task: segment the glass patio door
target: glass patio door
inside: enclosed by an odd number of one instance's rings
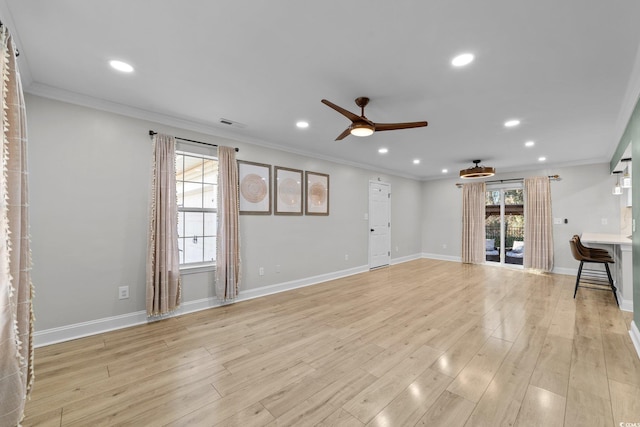
[[[522,265],[524,253],[524,199],[521,185],[517,187],[511,186],[504,188],[496,187],[487,189],[485,198],[486,206],[485,222],[486,234],[486,261],[504,264]]]

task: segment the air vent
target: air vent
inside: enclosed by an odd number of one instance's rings
[[[220,118],[218,123],[228,126],[236,128],[243,129],[247,127],[247,125],[224,118]]]

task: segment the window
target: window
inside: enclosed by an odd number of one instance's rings
[[[217,198],[217,186],[218,162],[216,158],[199,154],[176,151],[176,180],[178,211],[178,239],[181,265],[192,266],[211,265],[215,263],[216,255]]]

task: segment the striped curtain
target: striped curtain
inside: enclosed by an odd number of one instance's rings
[[[217,243],[216,260],[216,276],[215,289],[217,298],[224,302],[233,302],[238,294],[240,278],[239,214],[239,177],[234,148],[221,146],[218,149],[218,160],[219,164],[218,177],[218,207],[217,211],[218,219],[216,245]]]
[[[550,182],[549,178],[544,176],[525,178],[524,183],[525,205],[525,244],[523,264],[524,268],[550,272],[553,268],[554,255],[553,248],[553,233]]]
[[[463,227],[462,234],[462,263],[480,264],[485,262],[485,198],[486,186],[483,181],[478,183],[473,183],[463,184],[463,208],[462,223]]]
[[[181,280],[179,266],[178,229],[178,217],[176,191],[176,175],[175,138],[167,135],[156,134],[154,138],[153,172],[152,191],[150,202],[150,226],[148,238],[148,243],[146,291],[146,307],[148,316],[156,316],[166,314],[176,310],[180,306],[181,292]]]
[[[2,144],[0,148],[3,171],[0,175],[0,426],[17,426],[23,417],[25,402],[31,391],[34,377],[33,366],[33,318],[32,306],[33,290],[30,274],[31,265],[29,227],[26,116],[20,77],[17,67],[15,49],[12,39],[6,27],[0,24],[0,42],[1,46],[0,63],[2,78]]]

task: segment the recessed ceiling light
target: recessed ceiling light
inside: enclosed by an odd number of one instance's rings
[[[474,59],[474,55],[470,53],[466,53],[456,56],[450,63],[454,66],[459,67],[467,65],[473,61]]]
[[[532,147],[536,144],[535,143],[534,141],[527,141],[526,143],[525,141],[525,146],[528,147]]]
[[[448,174],[448,169],[444,168],[446,169],[442,169],[442,173],[446,174],[447,172]]]
[[[538,161],[543,162],[547,160],[546,157],[542,156],[538,158]]]
[[[386,148],[381,148],[377,151],[381,154],[384,154],[388,152],[388,149]]]
[[[420,159],[414,159],[413,162],[413,164],[420,164]]]
[[[109,63],[110,66],[115,69],[122,72],[129,73],[133,72],[134,68],[129,64],[121,61],[115,60],[111,60]]]
[[[307,128],[309,127],[309,123],[305,121],[298,121],[296,124],[297,127],[302,129]]]
[[[520,120],[514,119],[513,119],[506,121],[504,124],[505,127],[514,127],[519,125],[520,124]]]

